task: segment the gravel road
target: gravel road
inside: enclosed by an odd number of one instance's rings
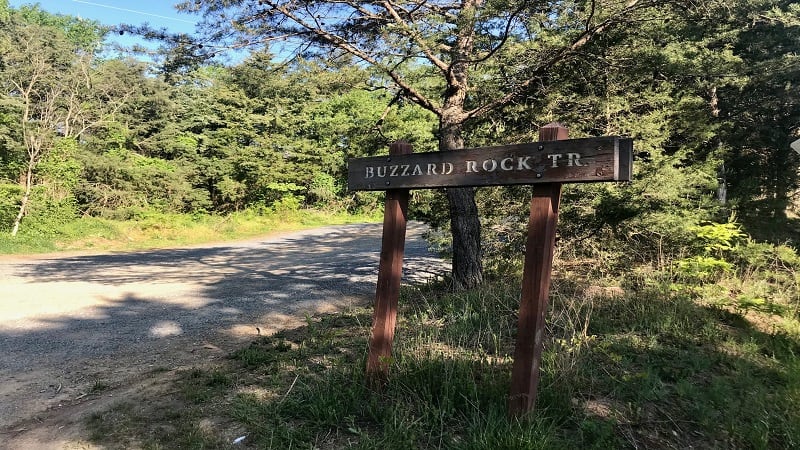
[[[100,386],[114,388],[131,383],[144,373],[170,370],[221,357],[254,337],[298,324],[305,314],[331,311],[348,305],[368,303],[374,295],[381,235],[381,224],[328,227],[241,242],[186,248],[127,253],[0,258],[0,441],[10,442],[36,428],[63,427],[53,417],[92,398]],[[421,224],[410,223],[406,245],[405,282],[422,282],[448,270],[445,263],[427,252]]]

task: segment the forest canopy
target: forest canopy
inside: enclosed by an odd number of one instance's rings
[[[762,223],[790,223],[796,216],[798,157],[788,145],[800,137],[800,59],[800,8],[795,2],[771,0],[722,2],[586,1],[550,2],[350,2],[228,2],[208,1],[186,2],[179,7],[203,15],[197,39],[122,23],[112,31],[137,33],[161,42],[161,54],[144,60],[133,53],[108,57],[109,28],[80,18],[49,13],[36,6],[11,7],[0,1],[0,227],[4,233],[42,233],[82,215],[127,220],[151,211],[215,215],[278,206],[363,210],[375,208],[377,195],[346,192],[346,159],[385,153],[391,141],[409,140],[418,152],[536,141],[537,127],[556,120],[569,128],[571,137],[619,135],[635,139],[635,181],[621,185],[569,186],[563,196],[562,235],[577,242],[593,236],[637,242],[644,248],[684,243],[696,225],[736,217],[751,234],[773,239],[779,234]],[[458,256],[459,243],[444,239],[459,260],[490,257],[517,247],[524,231],[527,190],[520,188],[494,188],[463,192],[419,192],[411,214],[459,237],[452,219],[475,215],[480,246]],[[480,281],[479,266],[465,269],[462,285]],[[212,56],[236,48],[238,58],[224,63]]]

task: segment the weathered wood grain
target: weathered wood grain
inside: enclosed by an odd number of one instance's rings
[[[381,156],[352,159],[348,162],[348,187],[351,191],[364,190],[381,190],[401,188],[413,189],[424,188],[484,186],[550,183],[574,183],[616,181],[627,181],[631,179],[632,157],[632,140],[618,137],[598,137],[593,138],[538,142],[525,144],[467,149],[450,152],[437,152]]]

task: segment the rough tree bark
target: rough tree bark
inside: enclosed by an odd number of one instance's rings
[[[452,240],[453,260],[452,264],[453,288],[457,290],[469,289],[480,285],[483,280],[482,251],[481,244],[481,228],[475,196],[474,188],[448,188],[447,192]],[[440,151],[456,151],[464,148],[461,123],[445,123],[444,117],[440,122],[440,133],[439,143]]]
[[[474,44],[476,32],[477,12],[484,0],[465,0],[462,5],[461,19],[458,23],[457,36],[451,51],[450,64],[446,73],[447,87],[439,114],[440,131],[439,144],[439,151],[456,151],[464,148],[463,127],[469,116],[464,112],[469,88],[469,62],[474,52]],[[452,272],[453,278],[453,288],[457,290],[470,289],[483,283],[483,272],[481,242],[481,227],[473,188],[452,188],[447,190],[452,238],[453,262]]]

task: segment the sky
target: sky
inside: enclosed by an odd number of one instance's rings
[[[179,0],[170,1],[152,0],[9,0],[11,7],[18,7],[22,5],[38,3],[41,9],[49,12],[76,16],[87,19],[95,20],[105,25],[116,25],[122,23],[136,25],[147,23],[155,28],[165,28],[172,32],[192,33],[194,29],[194,23],[199,20],[200,16],[176,12],[173,5]],[[125,46],[143,42],[128,34],[121,36],[112,36],[113,40]]]

